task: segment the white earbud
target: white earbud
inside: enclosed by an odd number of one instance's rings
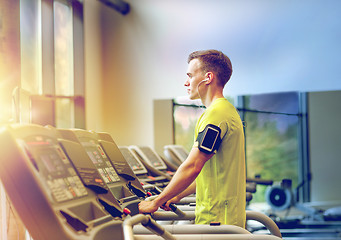
[[[197,89],[200,100],[201,98],[199,90],[199,86],[204,82],[205,82],[209,80],[207,77],[207,79],[200,81],[198,85],[197,84]]]

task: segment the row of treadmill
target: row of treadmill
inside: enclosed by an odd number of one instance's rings
[[[264,214],[252,211],[247,211],[247,220],[254,220],[263,225],[268,231],[263,234],[254,234],[246,229],[230,225],[199,225],[191,224],[195,217],[195,196],[187,197],[176,206],[172,206],[172,212],[160,210],[152,214],[139,214],[138,205],[139,201],[153,199],[165,187],[180,164],[182,159],[186,158],[186,152],[173,146],[165,146],[165,153],[166,159],[161,158],[154,150],[148,147],[131,146],[127,147],[118,147],[110,134],[77,129],[58,129],[53,127],[28,124],[11,124],[0,129],[0,177],[8,198],[31,236],[35,240],[57,239],[96,240],[168,239],[281,239],[281,234],[276,224]],[[250,182],[247,189],[247,200],[251,200],[255,182]]]

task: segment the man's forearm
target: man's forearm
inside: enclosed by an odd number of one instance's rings
[[[188,187],[182,192],[176,196],[179,200],[187,196],[196,192],[196,181],[193,181],[191,185]]]
[[[174,175],[172,179],[167,186],[158,197],[154,200],[157,205],[160,206],[162,205],[170,199],[178,195],[183,193],[193,182],[197,176],[198,174],[187,166],[186,167],[183,163],[178,170]]]
[[[191,186],[187,191],[187,189],[193,182],[196,178],[200,172],[207,160],[211,158],[214,154],[207,154],[200,152],[198,148],[192,148],[191,152],[190,152],[188,157],[180,166],[174,175],[172,179],[168,185],[158,197],[154,200],[157,205],[160,206],[169,200],[181,193],[185,196],[185,194],[193,192],[193,188],[195,185]],[[185,191],[185,193],[181,192]],[[194,190],[195,192],[195,187]]]

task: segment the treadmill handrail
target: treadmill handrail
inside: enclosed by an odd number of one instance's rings
[[[186,218],[186,213],[180,209],[174,204],[170,204],[169,206],[172,210],[172,212],[174,212],[180,219],[185,218]],[[159,195],[154,195],[149,197],[148,197],[144,200],[147,201],[151,201],[157,197]],[[152,215],[156,213],[155,211]],[[162,213],[164,213],[163,211]],[[155,187],[154,188],[155,190]],[[191,216],[192,218],[192,215]]]
[[[282,238],[281,232],[275,222],[269,217],[262,213],[254,211],[246,211],[246,220],[255,220],[261,223],[269,230],[271,234],[276,236]]]
[[[176,233],[174,237],[169,231],[164,228],[167,226],[163,226],[159,224],[148,215],[139,214],[129,218],[125,219],[122,225],[123,231],[123,235],[125,240],[134,240],[134,234],[133,227],[140,223],[145,227],[149,229],[153,233],[154,233],[167,240],[170,239],[170,240],[181,239],[185,236],[190,234],[193,239],[196,239],[196,237],[199,239],[205,235],[207,240],[207,236],[211,236],[211,239],[223,239],[244,239],[242,240],[251,239],[271,239],[273,240],[282,239],[277,236],[271,235],[258,235],[252,234],[246,230],[235,226],[227,225],[223,226],[225,230],[230,228],[231,234],[222,234],[212,233],[208,235],[202,234],[195,234],[190,232],[186,234],[177,234]],[[149,236],[148,236],[148,239],[156,239]],[[189,239],[186,236],[185,239]],[[233,232],[238,232],[236,233],[231,233]],[[141,234],[146,234],[145,232]]]
[[[282,238],[282,235],[278,227],[274,221],[269,217],[262,213],[254,211],[248,211],[250,210],[246,211],[246,220],[253,220],[257,221],[262,224],[268,229],[271,234],[277,237]],[[186,211],[182,217],[173,212],[154,212],[152,215],[153,219],[158,220],[194,220],[195,218],[195,212],[193,211]]]
[[[244,228],[238,226],[232,225],[221,225],[217,226],[205,225],[198,224],[184,225],[179,224],[179,225],[170,224],[172,225],[162,225],[164,228],[172,234],[247,234],[252,235],[249,231]],[[133,230],[135,235],[136,234],[150,234],[150,231],[149,231],[145,228],[139,225],[140,226],[135,226]]]
[[[176,238],[172,235],[159,224],[155,222],[156,221],[152,219],[150,215],[149,215],[138,214],[130,218],[126,218],[123,222],[122,226],[123,230],[124,239],[127,240],[134,240],[133,227],[135,225],[140,223],[145,227],[154,233],[158,235],[167,240],[175,240]]]

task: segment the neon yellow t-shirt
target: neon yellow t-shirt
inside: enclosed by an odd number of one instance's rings
[[[236,225],[245,228],[246,186],[245,163],[244,136],[243,125],[239,115],[235,107],[224,98],[219,98],[214,101],[208,109],[202,114],[197,123],[195,130],[195,141],[197,138],[198,133],[204,130],[207,124],[212,124],[220,127],[222,142],[218,150],[211,159],[206,162],[202,170],[196,180],[196,208],[195,213],[196,217],[195,224],[209,224],[212,222],[220,222],[221,224]],[[197,142],[193,145],[197,146]]]

